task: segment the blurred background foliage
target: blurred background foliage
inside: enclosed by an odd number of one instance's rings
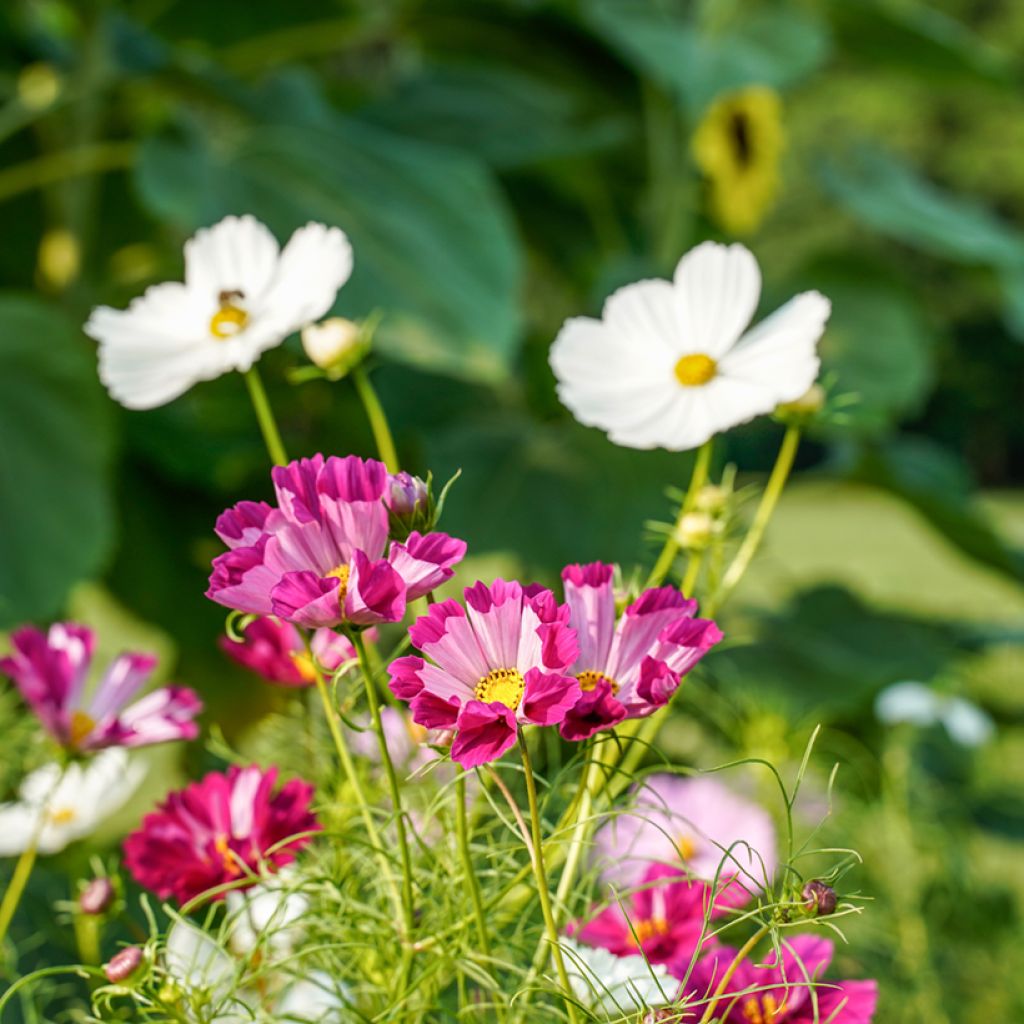
[[[743,239],[762,261],[766,310],[802,287],[819,287],[835,304],[821,353],[835,393],[857,395],[845,418],[804,443],[797,476],[727,628],[731,644],[686,696],[664,739],[669,755],[706,767],[741,753],[792,764],[816,722],[826,724],[816,756],[823,794],[832,759],[845,763],[827,835],[867,857],[857,883],[876,902],[851,929],[845,967],[882,977],[882,1019],[893,1024],[976,1024],[1024,1019],[1024,798],[1024,687],[1022,683],[1024,398],[1024,7],[1012,0],[457,0],[212,4],[202,0],[9,0],[0,12],[0,193],[5,231],[0,260],[0,627],[72,613],[126,639],[147,628],[177,678],[202,690],[213,722],[237,737],[275,697],[222,659],[215,646],[224,614],[203,598],[217,511],[235,500],[268,492],[266,459],[241,379],[226,376],[153,413],[125,413],[104,396],[81,324],[95,303],[124,304],[149,284],[180,276],[182,240],[227,213],[253,212],[282,238],[310,218],[341,226],[353,238],[357,268],[335,311],[356,318],[381,311],[373,370],[407,467],[443,479],[461,467],[443,525],[471,543],[466,576],[516,572],[551,580],[564,562],[600,558],[632,565],[653,553],[640,524],[671,514],[664,487],[686,481],[689,457],[618,449],[573,422],[555,399],[546,352],[565,316],[597,312],[611,289],[644,276],[668,275],[685,248],[706,237]],[[371,439],[349,383],[288,385],[285,373],[304,359],[295,338],[262,362],[290,452],[373,453]],[[978,751],[961,750],[943,733],[882,730],[871,711],[878,690],[908,678],[981,703],[999,728]],[[766,420],[731,434],[717,456],[754,475],[772,465],[780,429]],[[13,754],[2,770],[8,792],[25,748],[6,689],[0,707]]]

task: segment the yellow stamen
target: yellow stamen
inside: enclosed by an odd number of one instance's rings
[[[494,669],[486,676],[480,679],[475,688],[474,695],[477,700],[487,703],[499,702],[514,711],[518,708],[523,696],[525,685],[523,677],[516,669]]]
[[[746,999],[743,1004],[742,1011],[744,1019],[751,1024],[776,1024],[781,1008],[772,994],[765,994],[759,999],[753,996]]]
[[[96,723],[94,719],[86,713],[80,710],[75,710],[72,714],[70,723],[69,734],[69,739],[72,746],[77,746],[92,732],[95,727]]]
[[[338,599],[339,605],[344,613],[344,606],[347,594],[347,590],[350,573],[350,568],[346,565],[339,565],[327,573],[326,576],[335,578],[339,580],[338,593]]]
[[[76,818],[76,813],[74,809],[70,807],[53,808],[48,815],[49,819],[52,824],[59,825],[67,824]]]
[[[682,356],[677,362],[674,369],[675,376],[679,383],[686,387],[693,387],[705,385],[715,376],[717,369],[717,362],[707,355],[699,353]]]
[[[602,672],[595,670],[585,670],[577,674],[577,679],[583,692],[590,692],[603,680],[609,681],[612,695],[617,694],[620,685],[613,679]]]
[[[222,859],[223,865],[228,874],[235,877],[243,872],[238,862],[238,858],[234,851],[230,848],[228,838],[223,835],[219,835],[215,841],[215,849]]]
[[[669,923],[665,918],[657,917],[648,919],[642,919],[633,923],[633,929],[637,942],[642,945],[650,940],[667,934],[669,930]]]
[[[306,653],[298,652],[291,655],[292,660],[296,669],[303,680],[308,683],[314,683],[317,677],[316,670],[312,659]]]
[[[689,836],[682,836],[677,839],[676,844],[680,856],[683,861],[691,860],[697,851],[697,844],[693,838]]]
[[[247,325],[249,320],[249,314],[242,306],[238,305],[236,300],[244,299],[243,293],[236,290],[231,291],[222,291],[219,296],[219,309],[210,320],[210,330],[214,337],[221,339],[226,339],[234,336],[241,332]]]

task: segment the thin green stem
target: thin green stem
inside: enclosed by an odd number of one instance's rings
[[[394,811],[403,876],[402,895],[403,920],[405,932],[404,941],[411,940],[414,918],[412,867],[400,786],[388,746],[382,722],[380,707],[373,681],[373,677],[364,641],[361,633],[353,631],[350,636],[358,656],[374,730],[376,734]]]
[[[697,581],[703,561],[703,551],[696,551],[690,554],[688,561],[687,566],[680,589],[684,596],[688,598],[691,597]]]
[[[114,142],[89,144],[36,158],[19,164],[0,173],[0,203],[4,202],[26,192],[77,177],[97,173],[128,168],[133,164],[137,155],[137,148],[134,143]]]
[[[563,999],[570,1024],[577,1024],[578,1018],[571,994],[571,989],[559,941],[559,933],[552,910],[543,855],[541,823],[535,781],[525,736],[520,729],[518,737],[525,778],[532,838],[531,856],[537,885],[537,891],[554,962],[563,991]]]
[[[360,364],[352,370],[351,377],[364,408],[381,459],[390,473],[396,473],[400,469],[397,453],[385,412],[364,365]]]
[[[257,368],[253,366],[244,375],[251,399],[270,458],[274,465],[283,466],[289,461],[267,395]]]
[[[688,489],[673,527],[645,584],[645,589],[660,586],[670,571],[680,548],[678,535],[684,516],[692,510],[701,489],[707,481],[713,448],[713,439],[709,439],[698,449]]]
[[[723,975],[715,989],[714,993],[698,1023],[699,1024],[707,1024],[712,1020],[715,1009],[736,971],[756,946],[768,933],[770,929],[767,925],[761,928],[740,948],[732,962]]]
[[[735,557],[725,573],[721,586],[707,605],[706,614],[711,615],[728,597],[744,575],[759,547],[765,532],[791,471],[799,445],[801,432],[799,427],[790,426],[786,430],[779,452],[752,523]]]
[[[455,788],[456,810],[456,830],[460,856],[465,876],[465,884],[469,890],[481,949],[485,956],[490,956],[490,943],[486,919],[478,882],[473,864],[470,844],[471,840],[466,811],[466,772],[460,771]]]

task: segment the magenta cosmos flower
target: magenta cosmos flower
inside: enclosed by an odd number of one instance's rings
[[[27,626],[12,633],[13,653],[0,660],[0,671],[10,676],[47,731],[67,750],[78,752],[117,746],[134,747],[196,737],[198,728],[194,720],[203,707],[193,690],[176,686],[160,688],[129,705],[154,669],[158,659],[148,654],[125,653],[114,660],[95,687],[87,688],[86,681],[95,648],[95,635],[90,628],[72,623],[53,624],[47,633]]]
[[[392,692],[400,699],[409,702],[414,721],[427,729],[455,729],[451,758],[468,768],[496,759],[515,743],[520,724],[551,725],[560,723],[579,698],[580,685],[568,671],[578,653],[576,634],[568,625],[568,607],[557,604],[550,591],[498,579],[489,586],[480,582],[464,590],[466,609],[453,599],[436,604],[410,627],[411,643],[431,660],[415,656],[401,657],[390,665]]]
[[[630,807],[598,831],[595,837],[596,859],[604,880],[622,886],[636,885],[652,861],[683,866],[700,879],[733,879],[736,884],[729,889],[730,898],[741,904],[771,880],[776,864],[776,832],[770,815],[760,806],[733,791],[713,777],[683,778],[668,774],[655,774],[646,779],[643,786],[635,791]]]
[[[721,916],[723,910],[716,905],[709,915],[711,888],[703,882],[686,878],[677,867],[657,863],[650,866],[641,881],[641,886],[629,896],[621,896],[586,923],[573,925],[569,930],[572,937],[585,944],[606,949],[618,956],[644,955],[651,964],[665,964],[675,977],[684,977],[702,944],[706,948],[711,942],[705,935],[709,918]]]
[[[646,717],[667,703],[678,688],[681,679],[723,635],[713,621],[696,618],[697,602],[686,598],[674,587],[645,590],[618,618],[612,580],[614,566],[607,564],[569,565],[562,573],[565,597],[571,611],[570,622],[579,637],[580,655],[572,670],[580,682],[582,693],[577,706],[567,715],[559,730],[567,740],[582,740],[627,718]]]
[[[411,533],[405,541],[388,543],[388,511],[383,501],[389,477],[382,463],[353,456],[342,458],[317,455],[272,470],[278,506],[245,501],[224,512],[217,521],[216,532],[231,550],[215,559],[207,596],[218,603],[243,612],[274,616],[307,628],[397,621],[403,616],[407,602],[430,593],[452,575],[452,567],[465,555],[466,543],[441,533]]]
[[[783,941],[781,963],[773,952],[760,967],[749,957],[740,964],[728,984],[718,1006],[724,1024],[866,1024],[873,1020],[877,1001],[877,984],[873,981],[828,982],[820,979],[833,957],[833,944],[829,940],[811,935],[801,935]],[[721,978],[734,960],[737,950],[727,947],[721,947],[699,960],[686,984],[686,990],[700,998],[706,998],[716,990]]]
[[[287,687],[302,687],[312,685],[316,682],[316,671],[301,635],[293,625],[270,616],[258,616],[243,628],[241,642],[222,635],[219,641],[222,650],[235,661],[274,684]],[[332,673],[344,663],[356,657],[355,649],[347,638],[326,627],[315,631],[311,639],[313,657],[326,673]]]
[[[213,888],[269,868],[276,869],[293,861],[295,853],[309,842],[309,833],[321,829],[309,807],[315,787],[296,778],[272,793],[278,770],[274,766],[264,772],[258,766],[232,767],[225,773],[214,772],[168,796],[124,842],[125,865],[137,882],[162,899],[174,898],[181,904]],[[259,880],[252,876],[250,885]]]

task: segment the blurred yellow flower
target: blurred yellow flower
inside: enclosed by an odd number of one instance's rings
[[[62,291],[78,277],[81,258],[80,247],[76,236],[65,228],[55,228],[46,232],[41,239],[38,254],[38,271],[40,282],[44,287],[56,291]]]
[[[776,195],[779,183],[779,163],[784,144],[781,98],[774,90],[763,86],[752,86],[721,96],[711,105],[695,132],[692,145],[695,161],[709,180],[711,213],[726,230],[736,234],[750,233],[759,226]]]

